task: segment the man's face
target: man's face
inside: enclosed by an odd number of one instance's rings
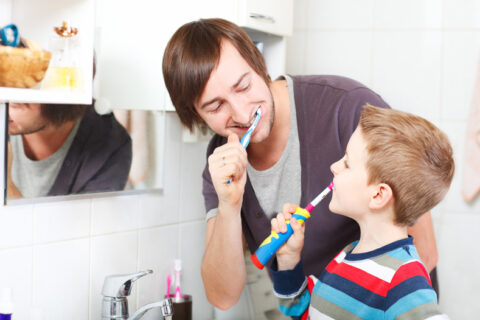
[[[351,137],[348,144],[345,156],[341,159],[331,165],[331,170],[334,175],[334,189],[332,193],[332,198],[329,207],[331,211],[340,214],[354,218],[359,216],[363,213],[367,212],[368,206],[370,199],[371,189],[372,185],[368,186],[368,175],[366,167],[367,156],[366,143],[361,131],[358,127]]]
[[[217,66],[212,72],[199,101],[195,103],[195,108],[200,116],[213,131],[222,136],[227,136],[232,133],[236,133],[240,139],[254,121],[256,110],[260,107],[262,116],[251,138],[251,143],[258,143],[267,138],[273,125],[274,113],[273,99],[269,88],[262,77],[255,72],[241,56],[235,47],[228,41],[223,40],[221,48],[221,55]]]
[[[35,104],[31,103],[27,104],[19,103],[9,103],[9,118],[8,131],[10,135],[29,134],[37,132],[47,127],[48,123],[44,118],[41,113],[41,108],[40,104]]]

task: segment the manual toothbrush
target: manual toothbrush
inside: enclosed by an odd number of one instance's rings
[[[251,136],[259,121],[261,117],[261,111],[259,106],[255,114],[256,116],[252,124],[247,131],[243,136],[240,141],[241,145],[246,149],[249,143]],[[227,183],[228,184],[230,184],[232,179],[230,178]]]
[[[181,261],[180,259],[176,259],[174,262],[174,268],[176,277],[176,281],[175,285],[176,287],[174,295],[175,300],[176,299],[181,299],[182,297],[180,286],[180,273],[182,268]]]

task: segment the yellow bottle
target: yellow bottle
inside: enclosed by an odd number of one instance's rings
[[[64,21],[61,27],[55,27],[54,29],[56,33],[51,40],[52,59],[42,84],[42,89],[51,90],[56,90],[79,91],[82,89],[82,82],[76,50],[76,37],[78,30],[69,26],[68,22]]]

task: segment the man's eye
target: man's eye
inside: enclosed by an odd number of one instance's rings
[[[210,111],[211,113],[215,113],[219,111],[222,105],[221,103],[219,104],[218,104],[216,108],[215,108]]]
[[[246,91],[250,88],[250,84],[247,84],[246,86],[240,89],[240,91],[243,91],[241,92]]]

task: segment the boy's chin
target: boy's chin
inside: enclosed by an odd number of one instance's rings
[[[338,207],[337,209],[333,203],[333,199],[329,204],[329,209],[332,213],[341,214],[338,209]]]

